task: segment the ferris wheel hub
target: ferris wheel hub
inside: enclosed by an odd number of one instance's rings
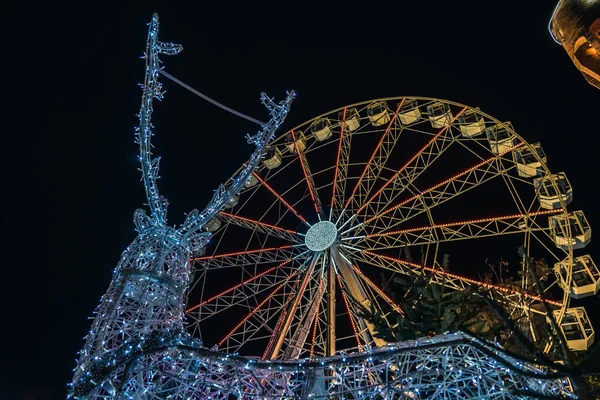
[[[305,236],[305,245],[311,250],[316,252],[325,250],[331,246],[336,240],[338,232],[337,227],[331,221],[321,221],[311,226]]]

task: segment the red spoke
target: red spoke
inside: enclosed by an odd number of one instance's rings
[[[321,213],[322,209],[320,201],[316,192],[316,189],[312,180],[312,175],[309,175],[309,170],[308,163],[296,140],[295,134],[293,130],[290,130],[294,143],[294,147],[296,150],[303,173],[306,182],[308,187],[310,196],[312,200],[314,208],[317,213]]]
[[[286,281],[282,283],[276,288],[260,303],[244,318],[219,342],[218,341],[217,347],[219,347],[230,337],[246,322],[257,312],[259,311],[261,307],[265,304],[285,285],[289,279],[297,273],[297,272],[289,276]]]
[[[278,237],[285,240],[290,240],[295,242],[299,241],[296,231],[283,228],[263,222],[221,211],[219,214],[226,221],[245,228],[271,236]]]
[[[349,205],[360,185],[370,166],[372,162],[376,156],[380,147],[384,141],[394,123],[399,111],[405,100],[404,97],[399,104],[385,131],[381,137],[379,142],[375,148],[372,154],[356,184],[352,192],[345,205],[347,209]]]
[[[464,277],[444,271],[438,268],[429,267],[403,260],[371,252],[365,250],[363,253],[390,261],[414,267],[420,270],[425,271],[455,279],[471,284],[504,293],[509,294],[519,295],[532,300],[539,301],[544,301],[549,304],[557,306],[562,306],[562,302],[553,300],[548,300],[544,299],[540,296],[531,294],[527,292],[487,283]]]
[[[279,201],[283,204],[295,215],[304,223],[308,225],[307,220],[303,217],[286,201],[269,185],[255,172],[253,172],[253,174],[261,184],[267,188]]]
[[[398,305],[394,303],[392,299],[384,293],[382,289],[381,289],[366,276],[362,273],[358,267],[354,265],[351,266],[363,280],[374,290],[397,312],[402,315],[404,315],[404,313]]]
[[[352,316],[354,314],[352,314],[348,300],[344,290],[343,291],[341,280],[339,276],[340,275],[336,275],[337,281],[347,310],[348,314],[353,330],[358,346],[359,350],[363,351],[362,350],[362,346],[360,342],[359,333],[354,320]]]
[[[378,233],[366,235],[364,238],[383,237],[413,232],[431,230],[441,228],[451,227],[463,225],[476,224],[515,219],[527,218],[535,216],[552,214],[564,212],[564,209],[554,209],[552,210],[543,210],[522,214],[516,214],[504,216],[479,219],[438,224],[434,224],[429,226],[413,228],[388,232]]]
[[[357,210],[356,214],[360,213],[364,209],[368,206],[368,204],[380,194],[390,184],[405,170],[409,167],[412,162],[419,158],[419,156],[439,138],[446,130],[450,128],[451,124],[466,110],[465,106],[461,111],[456,114],[448,124],[441,129],[438,133],[401,168],[388,180],[385,183],[376,193]]]
[[[212,260],[215,259],[234,256],[251,254],[263,252],[274,251],[292,248],[294,245],[283,245],[285,246],[278,247],[266,248],[249,250],[222,254],[192,258],[192,261]]]
[[[208,303],[217,299],[222,296],[235,290],[249,283],[254,280],[267,274],[291,262],[291,260],[286,260],[286,261],[261,273],[251,277],[243,282],[232,287],[204,301],[194,306],[187,309],[184,313],[188,313],[197,309]]]
[[[365,225],[407,204],[408,203],[417,199],[421,196],[437,189],[442,186],[451,182],[478,169],[487,164],[499,158],[505,154],[514,150],[524,144],[524,141],[505,151],[498,155],[492,157],[447,179],[427,189],[392,207],[388,209],[381,212],[365,221]]]
[[[339,170],[339,166],[343,140],[344,134],[344,125],[346,117],[347,108],[345,106],[343,113],[342,120],[340,124],[340,136],[339,140],[337,156],[336,160],[334,176],[332,188],[332,194],[330,206],[333,211],[335,200],[335,194]]]
[[[313,357],[316,337],[318,324],[320,307],[322,298],[321,296],[322,294],[322,281],[319,287],[317,296],[319,303],[317,303],[312,334],[311,347],[309,357],[311,360]]]

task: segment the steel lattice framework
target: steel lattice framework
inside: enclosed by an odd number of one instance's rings
[[[275,139],[274,132],[283,123],[294,97],[293,91],[278,104],[263,94],[261,99],[272,115],[257,134],[246,139],[257,148],[236,174],[219,188],[204,211],[192,211],[179,229],[167,225],[167,203],[157,188],[159,158],[154,158],[151,149],[153,100],[164,96],[158,77],[165,74],[158,56],[177,54],[182,46],[158,41],[158,16],[151,21],[145,55],[146,73],[136,135],[150,215],[137,209],[134,220],[138,236],[123,254],[106,294],[102,298],[75,370],[70,397],[80,399],[321,399],[575,398],[566,376],[551,368],[509,355],[499,346],[460,332],[392,344],[384,342],[360,309],[379,309],[387,323],[391,311],[402,314],[402,309],[377,282],[372,271],[382,271],[397,276],[427,276],[429,283],[459,292],[473,287],[481,289],[514,315],[529,321],[534,313],[560,321],[568,312],[574,246],[589,240],[583,218],[567,212],[567,192],[547,169],[543,153],[519,137],[508,123],[501,123],[476,109],[441,100],[418,97],[386,99],[349,106],[315,118]],[[444,270],[439,261],[445,245],[506,236],[518,237],[529,247],[535,244],[563,264],[564,277],[553,282],[565,288],[557,300],[550,300],[551,290],[533,292],[525,274],[518,286],[496,284]],[[501,182],[511,201],[506,213],[439,222],[437,209],[493,182]],[[438,159],[457,149],[467,152],[469,165],[439,181],[430,172]],[[399,139],[412,133],[426,138],[417,148],[399,156]],[[397,250],[422,248],[422,262],[414,262]],[[355,148],[374,149],[366,142],[375,141],[374,150],[362,161],[357,161]],[[542,190],[552,191],[551,206],[539,206]],[[497,136],[475,137],[487,129],[499,129],[509,136]],[[542,304],[556,313],[551,315],[535,306]],[[433,110],[429,117],[420,115],[420,110]],[[333,148],[330,159],[322,152]],[[560,223],[574,218],[579,224]],[[528,178],[547,179],[538,184]]]

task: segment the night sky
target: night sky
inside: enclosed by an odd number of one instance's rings
[[[3,77],[5,110],[2,147],[3,201],[1,225],[3,238],[2,318],[3,344],[0,359],[0,397],[4,399],[63,399],[94,308],[105,291],[122,250],[134,239],[133,212],[145,202],[133,141],[144,73],[142,55],[149,20],[154,11],[161,17],[161,40],[183,44],[183,54],[162,58],[168,72],[213,98],[257,119],[268,119],[258,97],[262,90],[279,99],[291,88],[299,93],[284,129],[292,127],[316,115],[356,102],[388,96],[415,95],[444,98],[477,107],[501,120],[510,120],[518,133],[530,142],[542,141],[551,171],[565,171],[574,188],[573,209],[583,209],[593,228],[600,220],[597,204],[598,145],[600,93],[584,80],[561,47],[552,40],[546,28],[555,1],[463,1],[399,2],[393,9],[379,2],[365,2],[359,7],[296,9],[284,2],[279,10],[234,7],[233,3],[191,7],[127,3],[118,7],[71,6],[28,3],[18,9],[10,7],[2,22],[9,25],[10,35],[4,38],[3,63],[9,70]],[[217,185],[229,177],[252,152],[242,137],[257,126],[213,106],[163,78],[167,94],[164,102],[155,104],[156,154],[162,155],[160,189],[170,201],[170,223],[182,223],[184,212],[205,206]],[[593,243],[588,247],[597,263],[600,259]]]

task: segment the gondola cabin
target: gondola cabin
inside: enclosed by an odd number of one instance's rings
[[[502,154],[508,151],[517,144],[517,137],[515,136],[513,128],[510,122],[505,122],[494,125],[486,129],[486,136],[492,153],[497,154]]]
[[[386,104],[383,102],[374,102],[367,106],[367,114],[370,121],[373,126],[380,126],[385,124],[389,122],[390,118],[389,111]]]
[[[561,208],[563,205],[566,206],[572,202],[572,188],[564,172],[559,172],[559,173],[535,179],[534,183],[540,204],[540,207],[547,209],[552,209]]]
[[[285,145],[289,152],[296,155],[297,149],[301,152],[305,150],[306,146],[306,139],[302,131],[298,130],[299,131],[290,131],[285,137]]]
[[[274,169],[280,166],[282,162],[282,155],[280,151],[277,147],[269,147],[266,151],[263,157],[263,165],[268,169]]]
[[[258,179],[253,175],[250,175],[250,176],[246,181],[244,185],[247,188],[253,187],[259,183]]]
[[[540,143],[536,143],[526,147],[522,146],[513,151],[513,159],[517,166],[518,175],[522,177],[532,177],[541,175],[543,172],[542,166],[546,164],[547,160],[545,153],[544,153]]]
[[[339,112],[338,117],[341,124],[342,122],[345,130],[352,132],[356,130],[360,127],[360,117],[359,113],[356,108],[348,108]]]
[[[225,209],[229,209],[233,207],[238,204],[239,200],[239,196],[238,195],[234,195],[224,204],[224,207]]]
[[[570,264],[570,269],[568,260],[566,259],[554,265],[554,271],[558,279],[559,284],[563,290],[569,290],[569,296],[577,299],[594,295],[600,290],[600,272],[595,264],[589,255],[584,255],[575,258]],[[570,291],[568,287],[569,281],[569,270],[571,275],[570,286]]]
[[[312,136],[318,141],[323,141],[331,137],[332,134],[331,129],[331,121],[327,118],[319,118],[312,123],[310,129]]]
[[[435,128],[441,128],[449,125],[452,120],[452,113],[448,104],[440,102],[435,102],[427,107],[427,111],[431,125]]]
[[[591,240],[591,228],[582,211],[575,211],[568,214],[568,217],[562,214],[549,217],[549,221],[550,233],[557,247],[568,251],[569,244],[575,249],[580,249],[586,246]]]
[[[403,125],[408,125],[413,123],[417,121],[421,118],[421,113],[419,109],[418,103],[416,99],[406,99],[400,107],[398,112],[398,116],[400,120]]]
[[[458,116],[458,122],[460,130],[463,136],[469,137],[473,137],[478,135],[482,133],[485,129],[485,122],[483,116],[478,112],[479,108],[467,110],[463,113]]]
[[[218,216],[214,216],[213,218],[206,223],[205,228],[208,232],[214,232],[218,230],[219,229],[221,225],[221,221],[219,217]]]
[[[593,344],[595,335],[594,329],[592,327],[584,307],[576,307],[566,309],[562,317],[559,321],[560,310],[553,311],[554,316],[562,331],[566,340],[568,348],[575,351],[585,351]]]

